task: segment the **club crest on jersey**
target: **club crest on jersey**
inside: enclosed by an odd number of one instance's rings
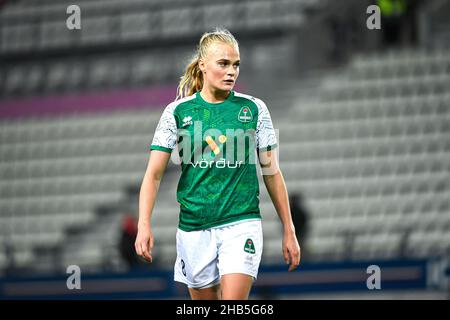
[[[256,252],[255,249],[254,244],[252,240],[253,239],[248,238],[245,243],[244,247],[244,251],[248,253],[254,254]]]
[[[192,117],[190,116],[185,117],[183,118],[183,122],[182,127],[189,126],[187,125],[191,125],[193,124],[192,119]]]
[[[252,121],[253,117],[250,108],[247,106],[243,106],[240,111],[238,115],[238,120],[244,123],[246,123]]]

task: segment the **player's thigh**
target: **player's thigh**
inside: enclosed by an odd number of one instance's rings
[[[231,274],[226,274],[221,277],[221,282],[222,300],[247,300],[253,283],[253,277],[249,275],[245,274],[237,273],[229,273]]]
[[[256,221],[247,221],[234,225],[225,227],[220,229],[220,245],[218,253],[218,263],[219,273],[221,277],[230,274],[243,274],[251,276],[255,280],[256,280],[261,259],[263,248],[262,226],[260,220]]]
[[[198,231],[186,232],[179,230],[177,232],[177,257],[174,268],[174,280],[180,282],[185,283],[189,288],[204,289],[211,287],[218,284],[220,279],[217,264],[217,249],[215,241],[214,231]]]
[[[221,289],[220,284],[219,284],[212,287],[201,289],[193,288],[189,288],[189,293],[191,297],[192,300],[220,300],[221,298]]]

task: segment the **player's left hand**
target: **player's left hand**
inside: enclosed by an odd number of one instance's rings
[[[283,254],[286,264],[290,264],[288,271],[290,272],[296,269],[300,263],[301,251],[299,244],[295,235],[295,233],[291,232],[285,232],[283,238],[283,244],[282,246]]]

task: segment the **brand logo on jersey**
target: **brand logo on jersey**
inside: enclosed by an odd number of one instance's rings
[[[210,161],[203,159],[194,163],[190,163],[195,167],[199,166],[201,168],[210,168],[214,166],[218,168],[226,168],[224,167],[233,168],[237,168],[241,166],[245,161],[239,161],[233,162],[228,160],[227,162],[224,158],[219,159],[221,160],[215,161]],[[221,150],[220,148],[211,136],[207,135],[205,140],[215,155],[216,156],[220,154]],[[227,136],[223,135],[218,136],[218,141],[223,145],[227,140]]]
[[[224,166],[223,157],[227,160],[225,166],[230,168],[234,168],[249,164],[257,164],[258,160],[256,150],[256,134],[253,128],[245,130],[241,128],[235,129],[225,129],[225,133],[219,129],[213,128],[203,129],[202,121],[197,120],[193,117],[193,125],[185,128],[180,128],[177,130],[178,156],[175,163],[180,164],[180,163],[197,166],[204,168],[215,166],[219,168]],[[181,127],[183,116],[178,120]],[[216,164],[210,160],[221,160]]]
[[[194,168],[198,166],[198,167],[203,168],[211,168],[214,166],[217,168],[226,168],[224,167],[231,168],[238,168],[245,163],[243,161],[239,161],[235,162],[227,161],[223,158],[217,161],[212,160],[210,161],[203,159],[201,161],[197,161],[194,163],[190,162],[190,163]]]
[[[192,119],[192,117],[190,116],[186,116],[188,117],[183,118],[183,122],[182,127],[189,126],[187,125],[191,125],[193,124]]]
[[[245,243],[244,247],[244,251],[248,253],[255,254],[256,251],[252,239],[248,238]]]
[[[215,155],[217,155],[220,153],[220,149],[211,136],[207,136],[205,139],[205,140],[211,148]],[[218,139],[220,143],[224,144],[226,142],[227,138],[225,135],[220,135]]]
[[[246,123],[252,121],[253,117],[250,108],[247,106],[243,106],[240,111],[238,115],[238,120],[244,123]]]

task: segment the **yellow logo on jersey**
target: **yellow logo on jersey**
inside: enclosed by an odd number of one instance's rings
[[[220,149],[219,147],[212,138],[211,136],[207,136],[205,139],[205,140],[211,148],[215,155],[217,155],[220,153]],[[223,135],[220,135],[218,139],[221,144],[225,143],[227,139],[227,137]]]

